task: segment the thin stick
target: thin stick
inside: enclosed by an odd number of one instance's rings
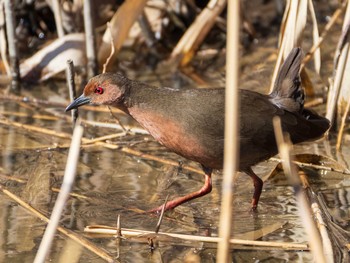
[[[342,117],[340,126],[337,138],[336,148],[339,152],[341,146],[343,135],[345,125],[347,117],[349,113],[350,107],[350,97],[349,95],[346,107]]]
[[[113,57],[115,53],[115,49],[113,37],[112,31],[111,27],[110,22],[107,23],[108,31],[110,35],[111,50],[109,55],[106,60],[106,61],[103,65],[103,69],[102,73],[105,73],[107,69],[107,67],[109,63]]]
[[[58,225],[57,229],[58,231],[66,236],[71,239],[82,245],[87,249],[94,253],[108,262],[116,262],[114,259],[103,250],[95,245],[91,242],[79,235],[72,231]],[[49,222],[49,218],[48,218],[37,210],[28,204],[20,198],[0,185],[0,191],[1,191],[7,196],[13,200],[33,215],[39,218],[43,221],[45,222]]]
[[[35,258],[34,263],[40,263],[45,262],[45,259],[49,253],[51,245],[65,205],[66,201],[67,201],[75,179],[78,161],[80,150],[81,139],[83,134],[83,128],[78,122],[73,133],[71,146],[68,154],[67,163],[63,180],[61,188],[51,215],[50,220],[45,232],[37,253]]]
[[[121,226],[120,214],[118,214],[117,221],[117,229],[116,236],[117,238],[121,238],[122,237]]]
[[[238,108],[239,103],[238,99],[239,47],[239,18],[240,0],[228,1],[227,40],[226,47],[227,51],[226,58],[226,82],[225,105],[225,134],[224,157],[224,176],[223,180],[219,232],[220,241],[218,245],[217,258],[217,262],[229,262],[229,242],[231,234],[232,210],[233,177],[237,169],[239,146],[237,138],[239,137]]]
[[[331,239],[330,239],[327,228],[328,228],[323,218],[324,214],[321,209],[317,202],[312,202],[311,208],[312,208],[313,215],[317,224],[323,243],[324,254],[327,258],[327,262],[329,263],[334,262],[334,256]]]
[[[161,225],[162,220],[164,216],[165,208],[168,201],[169,195],[167,195],[162,208],[158,222],[156,228],[155,233],[158,233]]]
[[[336,229],[334,232],[334,224],[329,214],[325,211],[325,207],[324,200],[315,194],[313,190],[311,189],[310,184],[306,175],[303,171],[299,171],[299,176],[303,187],[310,201],[314,220],[315,220],[321,236],[323,244],[324,254],[327,258],[327,262],[332,263],[337,257],[333,252],[333,247],[332,242],[336,241],[335,242],[339,241],[343,244],[346,242],[340,239],[342,239]],[[333,236],[331,241],[330,234]]]
[[[9,63],[7,59],[7,47],[6,32],[4,27],[2,26],[0,29],[0,52],[2,61],[8,77],[12,76],[11,75],[11,71]],[[0,23],[1,25],[5,25],[5,16],[4,5],[3,1],[1,1],[0,6]]]
[[[305,65],[312,57],[315,52],[320,46],[321,45],[333,26],[345,9],[346,6],[345,1],[333,14],[331,18],[326,25],[323,30],[320,37],[319,36],[318,42],[314,43],[313,45],[307,53],[304,58],[301,65],[301,70]]]
[[[57,121],[61,118],[51,115],[34,114],[23,112],[5,111],[0,111],[1,115],[9,116],[13,116],[27,118],[37,119],[42,120]]]
[[[6,118],[2,118],[1,120],[0,118],[0,124],[14,126],[12,127],[22,128],[27,130],[49,135],[54,136],[60,138],[69,139],[71,138],[71,134],[66,133],[62,132],[56,132],[55,130],[49,129],[44,128],[26,124],[24,124],[17,122],[13,122]],[[89,143],[91,141],[88,139],[84,138],[81,140],[85,143]]]
[[[233,239],[229,239],[229,243],[235,245],[241,245],[261,247],[278,248],[292,250],[309,250],[308,244],[303,244],[284,242],[279,242],[259,241],[253,240]],[[213,243],[217,243],[222,239],[219,237],[215,237],[201,236],[172,233],[158,232],[159,236],[171,237],[189,241],[204,242]],[[91,233],[101,234],[116,235],[117,229],[113,227],[98,225],[94,226],[89,226],[85,227],[84,232]],[[141,237],[141,235],[154,234],[154,232],[150,231],[122,228],[122,232],[124,237]]]
[[[107,106],[110,112],[110,114],[116,121],[118,125],[122,128],[125,133],[129,132],[128,131],[124,126],[119,119],[113,112],[110,106]]]
[[[4,1],[5,11],[6,27],[7,35],[7,39],[9,52],[11,72],[12,76],[11,89],[15,92],[19,92],[20,90],[20,79],[19,60],[17,42],[18,41],[15,32],[15,28],[13,8],[13,1],[11,0],[6,0]]]
[[[173,58],[181,58],[181,66],[186,66],[191,60],[196,51],[207,35],[210,30],[216,22],[215,18],[218,17],[229,1],[225,0],[210,0],[207,5],[196,18],[189,28],[187,29],[185,33],[178,42],[176,46],[173,50],[171,56]]]
[[[86,53],[88,62],[87,69],[88,74],[88,78],[90,78],[96,75],[98,71],[98,67],[96,51],[96,41],[94,29],[95,28],[94,23],[94,16],[95,12],[92,11],[92,1],[90,0],[85,0],[84,3],[84,22],[86,41]]]
[[[349,52],[349,45],[344,45],[344,40],[348,38],[344,37],[349,34],[350,22],[350,7],[349,3],[348,3],[343,25],[342,30],[342,34],[338,42],[336,53],[334,61],[334,68],[333,81],[331,85],[329,90],[326,111],[326,117],[330,122],[332,126],[335,121],[336,115],[336,111],[337,103],[339,99],[339,95],[343,84],[345,74],[346,64],[350,57]]]
[[[309,167],[320,170],[331,171],[344,174],[350,174],[350,171],[346,169],[342,170],[333,168],[334,167],[329,167],[322,165],[318,165],[310,163],[306,163],[293,160],[292,162],[297,165],[301,167]],[[283,161],[279,158],[273,157],[269,159],[272,161],[276,161],[281,162]]]
[[[60,38],[64,36],[64,32],[62,22],[61,12],[61,8],[59,2],[59,0],[52,0],[53,9],[55,21],[58,37]]]
[[[72,60],[70,58],[67,62],[66,74],[67,84],[69,90],[69,94],[70,100],[72,103],[76,97],[76,92],[75,83],[74,76],[75,78],[74,64]],[[76,121],[78,117],[78,109],[73,109],[71,112],[73,128],[75,127]]]

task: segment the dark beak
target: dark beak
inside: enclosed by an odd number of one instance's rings
[[[77,98],[69,105],[67,107],[65,110],[66,112],[71,110],[74,109],[78,108],[80,106],[90,103],[90,98],[84,96],[84,94],[81,95],[81,96]]]

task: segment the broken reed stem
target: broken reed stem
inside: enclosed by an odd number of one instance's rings
[[[225,133],[224,156],[224,174],[222,188],[221,208],[219,226],[219,240],[217,254],[217,262],[229,262],[229,241],[231,237],[232,209],[233,179],[238,167],[237,165],[239,149],[238,136],[239,138],[239,112],[238,90],[239,58],[239,40],[240,16],[239,12],[240,8],[239,1],[228,1],[227,6],[227,17],[226,68],[226,78],[225,101]]]
[[[265,247],[273,249],[279,248],[289,250],[309,250],[308,244],[302,244],[283,242],[278,242],[260,241],[252,240],[234,239],[230,238],[229,241],[230,245],[239,245],[259,247]],[[172,233],[159,232],[158,235],[160,236],[177,238],[186,241],[200,242],[215,243],[219,243],[221,237],[215,237],[201,236]],[[85,227],[84,232],[98,234],[117,235],[117,228],[107,226],[98,225],[94,226],[89,226]],[[133,229],[121,228],[122,234],[125,238],[134,237],[142,237],[143,235],[154,234],[154,232],[150,231],[141,230]],[[165,238],[165,240],[169,240],[169,238]]]
[[[102,73],[105,73],[107,69],[107,67],[109,63],[113,57],[115,53],[115,49],[113,36],[111,27],[110,22],[107,22],[107,26],[109,34],[110,34],[110,38],[111,50],[109,55],[106,60],[106,61],[103,65],[103,69]]]
[[[64,32],[63,27],[61,13],[61,9],[60,5],[59,0],[52,0],[52,3],[54,15],[56,27],[58,38],[62,38],[64,36]]]
[[[158,223],[157,222],[155,233],[158,233],[163,219],[166,205],[168,201],[169,195],[167,195],[163,205],[162,208],[159,218]]]
[[[189,63],[195,54],[195,52],[203,41],[207,35],[210,30],[216,22],[216,17],[218,17],[229,1],[225,0],[210,0],[205,8],[196,17],[194,21],[186,31],[176,45],[171,54],[171,58],[175,58],[177,60],[181,60],[181,66],[184,67]]]
[[[106,139],[109,139],[122,136],[122,134],[126,135],[125,130],[132,134],[145,134],[143,135],[149,134],[147,131],[140,127],[134,127],[126,125],[121,126],[121,125],[113,123],[94,121],[92,121],[80,118],[81,123],[84,124],[96,127],[108,128],[113,129],[122,130],[122,133],[114,134],[103,136],[91,140],[94,141],[103,140],[102,138],[106,137]],[[7,116],[12,116],[28,118],[43,120],[56,121],[60,119],[64,119],[65,120],[70,121],[70,117],[69,117],[64,114],[58,113],[53,113],[49,111],[46,112],[51,113],[51,115],[32,114],[24,112],[1,111],[0,110],[0,114]],[[114,113],[113,111],[112,109],[112,113]],[[45,109],[42,110],[46,111]]]
[[[350,107],[350,97],[349,95],[346,107],[342,117],[340,126],[339,131],[337,137],[336,150],[340,151],[343,135],[344,129],[347,117],[349,113]]]
[[[319,230],[323,243],[323,245],[324,253],[328,263],[333,262],[334,256],[331,240],[330,240],[327,229],[327,226],[323,218],[323,213],[319,206],[316,202],[312,202],[311,208],[313,213],[314,218],[317,223]]]
[[[343,85],[346,85],[345,81],[345,77],[347,64],[350,58],[349,53],[349,38],[345,36],[349,35],[350,21],[350,7],[349,3],[348,3],[343,24],[341,37],[338,41],[338,43],[334,60],[334,71],[332,81],[330,85],[326,110],[326,117],[330,122],[332,126],[335,122],[336,116],[336,110],[339,99],[340,92]]]
[[[61,118],[51,115],[33,114],[28,113],[24,112],[3,111],[2,111],[1,110],[0,114],[5,116],[9,116],[13,117],[13,116],[17,117],[30,118],[40,120],[56,121],[60,119]]]
[[[120,214],[118,214],[117,221],[116,236],[117,238],[121,238],[122,237],[121,226]]]
[[[332,242],[330,238],[329,234],[332,234],[332,221],[329,221],[330,217],[326,214],[324,206],[321,201],[319,197],[315,194],[311,188],[307,177],[304,171],[300,171],[299,176],[301,180],[302,185],[310,201],[313,215],[315,221],[316,221],[318,229],[322,239],[324,251],[324,255],[325,255],[327,259],[327,263],[332,263],[336,257],[334,257]],[[333,237],[338,235],[333,233]],[[335,238],[337,239],[339,237],[339,236]]]
[[[74,80],[75,75],[74,64],[72,60],[70,58],[68,61],[67,59],[66,77],[68,89],[69,89],[69,97],[71,102],[73,102],[76,97],[75,78]],[[72,123],[74,129],[76,122],[76,121],[78,117],[78,109],[72,109],[71,111]]]
[[[326,25],[319,38],[318,42],[314,43],[313,45],[305,56],[303,60],[301,66],[301,70],[305,65],[312,57],[314,53],[320,46],[321,45],[333,26],[339,17],[344,11],[346,6],[346,4],[342,4],[333,14],[331,18]]]
[[[69,139],[71,138],[71,134],[66,133],[62,132],[56,132],[55,130],[43,128],[31,125],[19,123],[20,122],[13,122],[8,119],[3,118],[1,119],[0,120],[0,124],[11,126],[24,129],[31,131],[37,132],[48,135],[58,137],[58,138]],[[83,142],[88,143],[89,141],[89,139],[83,138]]]
[[[88,240],[72,231],[61,226],[58,226],[57,229],[59,232],[71,239],[80,244],[90,251],[94,253],[108,262],[117,262],[111,256],[107,254],[107,252],[102,249],[98,247]],[[7,196],[13,200],[18,204],[24,208],[28,212],[34,216],[38,217],[39,218],[43,221],[45,222],[49,222],[49,218],[44,215],[40,212],[28,204],[23,200],[16,195],[6,189],[1,185],[0,186],[0,191],[1,191]]]
[[[4,27],[5,26],[2,26],[0,29],[0,49],[1,59],[3,63],[3,67],[5,68],[6,75],[9,77],[11,77],[11,71],[7,56],[7,49],[6,31]],[[5,16],[4,5],[3,0],[0,5],[0,24],[2,25],[5,25]]]
[[[87,62],[88,60],[87,67],[87,73],[89,79],[96,75],[98,71],[98,67],[96,51],[96,41],[94,29],[95,29],[94,20],[95,15],[94,17],[95,12],[93,12],[92,1],[93,0],[85,0],[84,3],[84,9],[83,7],[84,15],[84,23],[86,42],[86,48]]]
[[[117,123],[122,129],[126,134],[128,131],[124,126],[119,119],[113,112],[110,106],[107,106],[107,107],[109,110],[111,116],[115,119]]]
[[[282,131],[281,121],[279,117],[275,116],[273,119],[274,130],[279,153],[281,157],[284,171],[290,183],[293,188],[299,210],[300,217],[310,243],[310,249],[314,258],[315,262],[320,263],[326,263],[326,261],[322,243],[319,232],[315,223],[312,216],[311,208],[301,185],[300,179],[298,176],[296,165],[292,163],[291,149],[289,139]]]
[[[5,13],[6,27],[7,37],[7,41],[9,54],[9,58],[11,70],[12,77],[11,86],[11,90],[17,93],[20,91],[20,76],[19,61],[19,57],[17,43],[18,42],[17,37],[15,33],[15,29],[14,14],[13,10],[14,6],[12,0],[6,0],[4,1]]]
[[[34,263],[40,263],[45,262],[46,257],[49,253],[53,239],[63,211],[65,204],[69,197],[74,181],[76,174],[77,167],[80,150],[81,139],[83,134],[83,128],[78,121],[73,133],[72,140],[67,159],[67,162],[64,176],[60,191],[57,198],[48,224],[34,261]]]
[[[318,165],[310,163],[305,163],[293,160],[292,162],[300,167],[309,167],[320,170],[331,171],[344,174],[349,174],[350,176],[350,171],[348,170],[344,170],[336,169],[332,167],[322,166],[324,165]],[[282,162],[282,159],[280,158],[273,157],[269,159],[271,160],[281,162]]]
[[[44,105],[49,107],[53,107],[64,108],[67,106],[67,103],[63,103],[45,100],[41,99],[27,97],[12,95],[14,94],[0,94],[0,100],[13,101],[20,103],[32,104],[35,106],[40,105]],[[100,112],[109,112],[109,110],[103,107],[98,107],[94,106],[84,105],[84,109],[89,111]],[[122,111],[115,108],[112,109],[113,112],[122,112]]]

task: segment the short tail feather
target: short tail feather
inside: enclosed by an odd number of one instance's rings
[[[284,62],[280,70],[274,85],[274,89],[270,95],[270,100],[279,107],[287,111],[303,116],[304,120],[300,119],[298,120],[299,129],[289,129],[293,143],[303,142],[307,138],[310,140],[316,139],[322,136],[329,128],[330,124],[327,119],[308,109],[304,109],[304,97],[305,99],[304,90],[301,85],[300,72],[301,63],[303,56],[302,48],[294,48],[290,53]]]
[[[280,70],[274,85],[274,89],[270,95],[272,102],[281,108],[282,108],[291,112],[301,112],[303,109],[305,96],[304,91],[301,85],[300,74],[300,68],[303,55],[302,49],[298,47],[293,49],[285,60]]]

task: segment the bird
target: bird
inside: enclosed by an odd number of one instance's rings
[[[86,104],[113,106],[128,114],[147,130],[154,139],[171,151],[192,161],[198,162],[202,167],[205,177],[203,186],[197,191],[176,198],[166,203],[165,210],[170,210],[181,204],[210,193],[212,189],[211,175],[214,170],[223,168],[225,103],[225,88],[198,88],[176,89],[169,87],[158,87],[130,79],[121,74],[108,72],[96,76],[90,79],[83,90],[83,94],[67,106],[66,112]],[[273,119],[276,115],[280,118],[283,131],[289,133],[292,144],[318,139],[329,129],[330,124],[328,120],[311,110],[304,108],[305,96],[300,77],[300,69],[303,53],[301,48],[297,47],[292,49],[279,70],[272,92],[268,94],[262,94],[254,91],[243,89],[238,89],[239,101],[239,161],[238,170],[247,174],[253,181],[254,191],[251,203],[251,209],[256,211],[263,186],[263,182],[254,172],[251,167],[260,162],[268,159],[278,153],[273,126]],[[162,205],[149,211],[160,212]]]

